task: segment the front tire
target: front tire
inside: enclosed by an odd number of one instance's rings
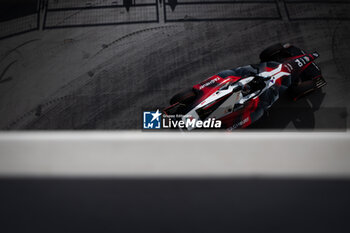
[[[296,86],[291,87],[290,91],[292,95],[292,96],[295,101],[312,92],[317,89],[314,82],[311,80],[307,81],[305,81],[301,83]]]
[[[190,89],[181,92],[172,97],[170,101],[170,105],[172,105],[176,103],[188,103],[195,98],[196,95],[192,89]]]
[[[263,51],[261,52],[260,57],[261,62],[273,61],[277,61],[281,58],[283,57],[283,52],[285,48],[284,47],[281,43],[279,43],[274,45],[273,45],[267,48]]]

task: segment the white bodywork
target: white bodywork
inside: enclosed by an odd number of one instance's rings
[[[207,118],[219,119],[233,112],[234,107],[237,103],[242,104],[253,98],[257,98],[261,94],[265,92],[268,89],[275,85],[276,81],[280,78],[286,75],[290,75],[290,73],[282,72],[282,63],[277,68],[269,72],[264,72],[257,74],[261,77],[268,78],[265,82],[266,85],[264,89],[255,92],[243,97],[243,95],[240,90],[234,93],[218,108],[212,113]],[[247,84],[251,82],[255,77],[251,76],[241,80],[234,84],[229,86],[225,89],[219,90],[211,95],[182,117],[182,120],[186,122],[188,120],[200,120],[198,115],[196,111],[201,108],[205,107],[211,104],[215,101],[227,95],[231,94],[233,90],[240,86],[242,87]],[[193,126],[186,129],[189,130],[194,130]],[[278,99],[278,95],[276,99]]]

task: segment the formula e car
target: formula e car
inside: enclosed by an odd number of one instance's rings
[[[232,130],[239,128],[245,128],[262,117],[265,112],[276,102],[283,93],[289,92],[294,100],[296,100],[309,93],[327,84],[322,75],[320,69],[314,62],[319,56],[318,52],[307,53],[303,50],[295,46],[288,44],[276,44],[264,50],[260,55],[260,63],[245,66],[223,71],[194,86],[190,89],[177,94],[171,98],[170,102],[171,106],[163,110],[165,115],[180,116],[181,120],[197,120],[204,121],[208,119],[213,119],[220,120],[222,124],[221,128]],[[190,127],[186,130],[193,130],[196,126]]]

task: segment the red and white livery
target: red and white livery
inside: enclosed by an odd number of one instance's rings
[[[194,86],[190,89],[175,95],[170,101],[171,106],[164,110],[164,114],[181,116],[181,121],[192,120],[199,120],[204,121],[208,119],[213,119],[220,120],[222,124],[222,128],[228,129],[245,128],[262,117],[265,111],[275,103],[283,93],[287,91],[292,94],[293,98],[296,100],[302,96],[325,85],[326,83],[322,76],[319,68],[314,61],[319,56],[317,52],[308,54],[295,46],[278,44],[270,47],[263,51],[260,55],[261,63],[223,71]],[[193,130],[195,127],[188,127],[187,130]]]

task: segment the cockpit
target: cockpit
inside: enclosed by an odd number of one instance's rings
[[[254,66],[249,65],[247,66],[239,67],[234,69],[222,71],[223,72],[218,73],[218,77],[219,76],[222,78],[226,78],[230,76],[241,77],[253,76],[257,74],[258,72],[257,68],[252,67]]]

